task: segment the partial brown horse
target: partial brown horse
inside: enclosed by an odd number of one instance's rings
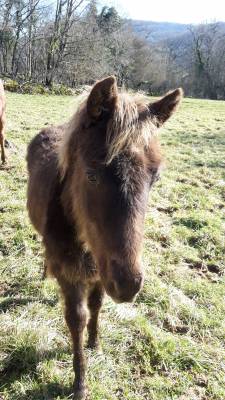
[[[151,104],[134,96],[119,92],[114,77],[109,77],[96,83],[85,100],[67,125],[43,129],[30,143],[27,156],[29,176],[28,193],[28,210],[33,225],[42,236],[45,248],[46,264],[48,272],[56,278],[61,288],[65,301],[65,317],[72,336],[74,357],[73,365],[75,374],[74,389],[74,399],[85,399],[85,363],[83,351],[83,333],[87,320],[86,304],[89,310],[88,335],[88,345],[93,348],[98,346],[98,317],[103,298],[104,291],[117,302],[131,302],[143,285],[143,273],[141,263],[141,248],[143,236],[143,226],[149,191],[153,183],[158,177],[161,161],[160,150],[155,131],[172,115],[182,97],[182,90],[178,89],[168,94],[160,100]]]
[[[4,147],[5,137],[5,122],[6,124],[5,109],[6,105],[4,89],[3,83],[0,79],[0,137],[1,155],[1,159],[2,163],[4,163],[6,162],[5,145]]]

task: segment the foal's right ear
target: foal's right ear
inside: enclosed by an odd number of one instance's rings
[[[103,111],[113,111],[114,107],[115,107],[118,95],[118,91],[116,79],[114,76],[110,76],[97,82],[92,89],[87,101],[87,112],[92,118],[99,119]]]

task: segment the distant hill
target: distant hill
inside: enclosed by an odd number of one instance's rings
[[[190,25],[184,24],[165,22],[156,22],[150,21],[134,20],[130,20],[128,21],[132,28],[138,35],[147,40],[156,42],[162,40],[172,38],[181,34],[185,34],[188,30],[188,26]]]
[[[185,24],[166,22],[143,21],[141,20],[127,20],[133,30],[137,35],[150,42],[157,42],[163,40],[172,40],[182,35],[185,39],[185,34],[189,34],[189,29],[190,24]],[[218,25],[224,33],[225,27],[225,22],[217,22]]]

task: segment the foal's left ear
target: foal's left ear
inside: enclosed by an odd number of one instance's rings
[[[97,82],[92,89],[87,101],[87,108],[88,114],[92,117],[96,119],[100,118],[101,114],[105,111],[113,111],[114,107],[115,107],[118,95],[118,91],[116,79],[114,76],[110,76]]]
[[[162,126],[170,117],[176,110],[183,97],[183,92],[182,88],[179,88],[169,93],[159,100],[149,105],[149,110],[153,117],[155,117],[155,122],[157,126],[158,127]]]

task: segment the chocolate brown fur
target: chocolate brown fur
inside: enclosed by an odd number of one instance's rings
[[[87,323],[86,304],[90,313],[88,325],[88,344],[93,347],[98,345],[98,317],[105,290],[116,302],[132,301],[142,286],[143,282],[143,273],[141,263],[141,249],[142,245],[144,217],[147,205],[149,190],[158,176],[161,163],[160,147],[155,134],[157,129],[174,111],[182,96],[181,90],[170,93],[158,103],[149,104],[145,101],[119,93],[114,76],[97,82],[88,97],[68,123],[62,126],[44,129],[34,138],[29,146],[27,159],[29,176],[28,191],[28,208],[31,221],[42,237],[45,249],[47,271],[56,278],[61,288],[65,301],[65,316],[73,341],[75,378],[74,385],[74,399],[85,399],[85,364],[83,350],[83,331]]]

